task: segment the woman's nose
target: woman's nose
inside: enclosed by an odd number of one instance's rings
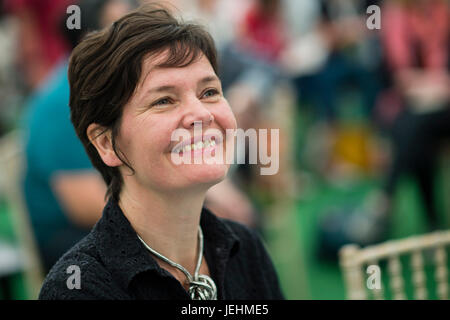
[[[183,120],[183,124],[184,128],[189,129],[193,129],[195,124],[200,124],[203,126],[208,126],[213,122],[214,118],[212,114],[208,109],[199,99],[195,98],[190,101],[184,106],[186,111]]]

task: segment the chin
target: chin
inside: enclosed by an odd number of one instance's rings
[[[229,165],[222,165],[214,164],[212,165],[202,165],[194,170],[191,170],[190,175],[190,179],[193,184],[203,184],[209,188],[210,187],[222,181],[226,176],[228,172]]]

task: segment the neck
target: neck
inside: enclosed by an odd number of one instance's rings
[[[193,274],[196,265],[198,252],[198,228],[200,220],[200,216],[206,192],[206,190],[194,192],[190,191],[171,194],[162,194],[154,191],[131,188],[124,186],[120,196],[119,205],[132,226],[139,236],[152,248],[172,261],[181,265]]]

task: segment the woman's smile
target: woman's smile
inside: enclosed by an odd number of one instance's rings
[[[220,146],[222,145],[222,139],[214,135],[210,135],[206,136],[194,137],[190,140],[181,142],[176,145],[172,152],[181,156],[188,154],[190,154],[195,157],[195,156],[206,155],[214,155],[214,151]]]

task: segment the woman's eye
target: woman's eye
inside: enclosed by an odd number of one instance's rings
[[[210,89],[206,91],[203,95],[203,97],[207,98],[210,97],[214,96],[220,93],[219,92],[219,91],[215,89]]]
[[[152,104],[152,106],[165,105],[172,103],[170,102],[172,101],[168,98],[163,98],[159,100],[158,100]]]

